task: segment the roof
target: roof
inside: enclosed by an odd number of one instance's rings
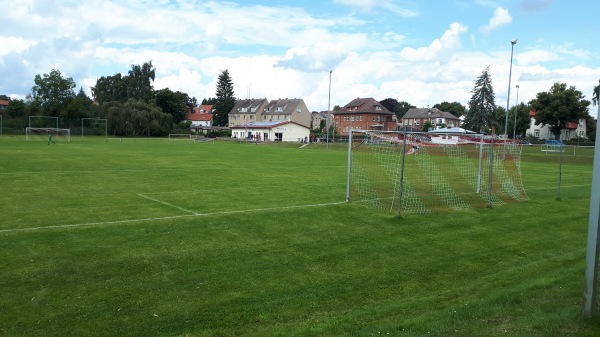
[[[234,106],[228,114],[256,114],[262,105],[263,106],[268,101],[265,97],[260,99],[250,99],[236,100]]]
[[[232,126],[229,128],[234,129],[258,128],[270,128],[279,126],[287,124],[295,124],[297,125],[308,129],[308,127],[292,121],[277,121],[273,122],[252,122],[245,124],[238,125]]]
[[[0,98],[0,105],[4,106],[8,106],[9,104],[10,103],[6,100],[1,100]]]
[[[213,107],[213,105],[200,105],[200,106],[194,109],[194,113],[212,113]]]
[[[283,99],[273,100],[266,105],[264,110],[263,115],[289,115],[293,114],[303,101],[302,99],[287,99]]]
[[[457,127],[453,127],[451,128],[443,128],[430,131],[427,133],[443,134],[447,134],[451,133],[456,134],[456,133],[465,134],[476,134],[476,132]]]
[[[448,112],[440,110],[436,108],[410,108],[402,118],[402,119],[419,118],[442,118],[459,120],[459,118]]]
[[[347,104],[337,112],[333,112],[333,114],[346,114],[363,113],[367,113],[385,115],[396,115],[390,111],[373,98],[356,98]]]
[[[211,121],[213,117],[212,110],[212,105],[200,105],[200,106],[194,109],[192,113],[188,113],[186,116],[185,120],[190,121]]]

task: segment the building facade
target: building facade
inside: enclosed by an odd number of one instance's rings
[[[260,99],[250,99],[236,100],[235,104],[233,108],[229,113],[228,120],[228,125],[231,127],[248,124],[254,122],[261,121],[261,117],[265,107],[268,105],[268,101],[265,97]]]
[[[461,124],[459,118],[448,112],[443,111],[436,108],[410,108],[402,118],[399,124],[399,128],[402,129],[406,126],[409,129],[422,131],[425,124],[429,123],[433,130],[444,128],[458,128]]]
[[[342,136],[347,136],[351,130],[366,130],[393,131],[397,130],[397,122],[396,115],[390,111],[373,98],[356,98],[347,104],[338,111],[332,113],[334,120],[334,126],[337,133]]]
[[[538,124],[535,119],[536,111],[529,111],[530,123],[530,127],[526,131],[526,137],[532,137],[543,140],[548,140],[555,139],[555,135],[550,132],[550,128],[548,125]],[[559,140],[564,141],[570,140],[577,137],[586,137],[586,127],[587,127],[585,119],[581,118],[576,122],[569,122],[565,123],[565,128],[561,132]]]

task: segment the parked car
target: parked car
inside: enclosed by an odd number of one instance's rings
[[[566,146],[558,140],[546,140],[544,145],[553,146]]]

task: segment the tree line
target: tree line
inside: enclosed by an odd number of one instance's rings
[[[559,140],[562,131],[567,127],[567,123],[577,122],[581,119],[586,119],[586,136],[590,141],[595,141],[596,124],[588,109],[590,101],[586,100],[582,92],[564,83],[554,83],[549,91],[537,93],[536,98],[526,102],[519,102],[510,108],[506,119],[506,109],[496,104],[490,71],[488,66],[475,81],[467,107],[458,102],[443,102],[432,106],[450,113],[457,117],[465,116],[461,126],[472,131],[503,134],[506,125],[508,136],[512,138],[524,138],[526,130],[530,128],[530,111],[536,111],[535,119],[537,124],[548,125],[551,133]],[[399,120],[403,117],[410,108],[416,108],[412,104],[391,98],[387,98],[379,102],[390,111],[394,112]],[[599,102],[600,85],[593,88],[592,103],[595,107]],[[426,131],[431,125],[425,124],[422,129]]]

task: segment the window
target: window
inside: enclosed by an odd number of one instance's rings
[[[254,106],[252,109],[251,107],[251,112],[256,112],[257,110],[256,106],[255,108]]]
[[[536,137],[536,138],[540,136],[540,131],[539,129],[535,129],[534,132],[534,137]]]
[[[382,110],[382,107],[378,105],[376,105],[375,108],[377,110]]]
[[[442,118],[438,118],[437,121],[438,124],[442,124],[443,123],[443,119]]]
[[[278,107],[277,106],[276,111],[279,112],[283,111],[283,107]]]
[[[420,120],[418,119],[416,120],[415,121],[415,125],[420,125]]]
[[[251,114],[250,119],[254,119],[254,115],[252,115]]]
[[[359,120],[362,121],[363,120],[363,116],[361,116],[363,115],[359,116]]]
[[[355,121],[354,120],[354,116],[351,116],[350,119],[351,122]]]
[[[296,110],[296,112],[301,112],[301,108],[299,106]]]
[[[243,107],[245,108],[241,108],[240,111],[243,112],[247,112],[247,108]]]

